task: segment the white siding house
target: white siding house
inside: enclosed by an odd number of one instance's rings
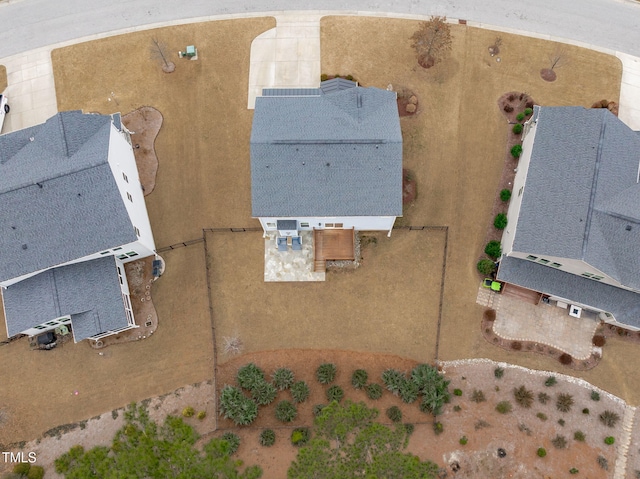
[[[598,313],[603,320],[622,324],[631,329],[640,329],[640,186],[638,173],[640,164],[640,135],[630,129],[606,109],[585,109],[581,107],[535,107],[533,116],[525,126],[523,145],[508,212],[508,225],[502,237],[503,255],[497,275],[498,279],[540,292],[563,303],[574,304]]]
[[[290,235],[300,231],[319,229],[345,229],[386,231],[390,236],[396,217],[402,216],[402,139],[395,92],[373,88],[360,88],[356,83],[340,79],[324,81],[318,89],[264,89],[263,96],[256,99],[251,140],[252,216],[258,219],[265,233],[278,231],[282,235]],[[278,221],[285,223],[295,221],[295,230],[278,230]]]
[[[0,233],[0,247],[4,253],[0,258],[0,282],[8,336],[23,334],[33,335],[64,325],[70,325],[76,341],[88,338],[94,339],[135,327],[124,263],[155,254],[155,246],[133,152],[127,132],[122,126],[119,116],[87,115],[73,111],[59,113],[44,124],[0,136],[0,223],[3,227]]]

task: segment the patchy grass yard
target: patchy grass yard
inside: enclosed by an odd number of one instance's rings
[[[338,349],[399,354],[417,360],[434,357],[445,235],[444,231],[416,231],[398,230],[388,239],[385,234],[376,234],[377,242],[364,246],[362,265],[354,271],[328,272],[326,281],[313,283],[265,283],[263,279],[264,265],[264,241],[260,232],[228,233],[206,233],[217,342],[220,363],[229,359],[224,354],[224,337],[239,337],[244,345],[244,352],[280,349]]]

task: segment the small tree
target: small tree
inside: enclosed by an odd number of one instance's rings
[[[451,49],[452,43],[450,28],[446,21],[446,17],[432,16],[429,20],[420,24],[420,28],[411,36],[412,48],[414,48],[417,54],[419,64],[425,68],[429,68],[440,62]]]
[[[172,73],[175,69],[175,64],[169,60],[168,49],[165,43],[161,41],[156,38],[152,38],[152,44],[150,48],[150,54],[152,59],[159,61],[162,65],[162,70],[166,73]]]

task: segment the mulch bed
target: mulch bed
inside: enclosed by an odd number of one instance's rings
[[[128,113],[122,117],[122,121],[125,126],[131,133],[131,141],[134,148],[134,152],[141,182],[145,196],[151,193],[155,187],[156,175],[158,167],[158,159],[156,155],[154,144],[156,138],[161,128],[163,120],[162,114],[156,109],[152,107],[145,106]]]

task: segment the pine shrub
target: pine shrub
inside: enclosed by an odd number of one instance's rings
[[[295,381],[295,377],[293,371],[287,368],[277,368],[272,375],[273,384],[275,385],[278,390],[285,390],[291,387]]]
[[[373,384],[369,384],[364,388],[366,389],[367,397],[372,400],[377,400],[381,398],[383,394],[383,390],[382,386],[378,384],[372,383]]]
[[[615,441],[615,438],[611,436],[609,436],[604,439],[604,443],[608,445],[613,445]]]
[[[292,398],[294,403],[301,403],[305,401],[309,397],[310,391],[309,387],[305,381],[299,381],[294,383],[291,387],[291,392]]]
[[[556,383],[557,385],[557,381],[555,377],[556,376],[549,376],[545,381],[545,386],[550,387],[555,385]]]
[[[524,115],[527,116],[531,115],[533,113],[533,109],[529,107],[526,107],[524,111]]]
[[[521,156],[522,152],[522,146],[519,144],[517,144],[513,146],[510,151],[512,156],[516,159],[517,159]]]
[[[296,418],[297,414],[297,410],[294,404],[286,400],[282,400],[276,405],[275,412],[275,417],[280,421],[285,422],[291,422]]]
[[[344,396],[344,392],[342,388],[338,385],[334,385],[327,389],[326,394],[327,400],[330,402],[335,401],[340,402]]]
[[[508,189],[502,189],[500,193],[500,199],[504,202],[506,202],[510,200],[511,196],[511,191]]]
[[[484,251],[489,257],[493,259],[497,259],[501,255],[502,251],[501,250],[501,246],[500,242],[496,240],[491,240],[493,241],[489,241],[485,247]]]
[[[227,432],[222,435],[222,439],[228,442],[230,448],[229,451],[230,454],[234,454],[237,450],[239,447],[241,441],[239,436],[231,432]]]
[[[516,120],[519,121],[523,121],[525,117],[525,114],[523,113],[518,113],[516,116]]]
[[[494,370],[494,374],[495,378],[500,379],[503,377],[505,371],[504,369],[500,367],[496,367]]]
[[[356,389],[360,389],[364,388],[367,382],[368,378],[368,374],[366,370],[362,369],[358,369],[353,372],[351,382],[352,386]]]
[[[331,363],[324,363],[319,366],[316,371],[316,377],[318,381],[322,384],[329,384],[334,381],[337,370],[336,364]]]
[[[386,413],[387,417],[393,422],[396,423],[401,422],[402,418],[402,412],[399,407],[395,406],[390,406],[392,407],[387,408]]]
[[[502,213],[498,213],[494,219],[494,227],[499,230],[503,230],[507,225],[508,222],[506,214]]]
[[[481,274],[486,275],[490,275],[495,272],[496,269],[495,262],[489,259],[482,259],[478,261],[477,265],[477,269]]]
[[[265,447],[270,447],[274,445],[275,443],[276,437],[275,432],[271,429],[266,429],[261,432],[259,439],[260,444]]]
[[[597,391],[593,390],[592,390],[590,394],[590,398],[594,401],[599,401],[600,399],[600,395]]]
[[[515,123],[517,124],[514,124],[512,130],[514,134],[521,134],[523,130],[523,125],[519,123]]]

